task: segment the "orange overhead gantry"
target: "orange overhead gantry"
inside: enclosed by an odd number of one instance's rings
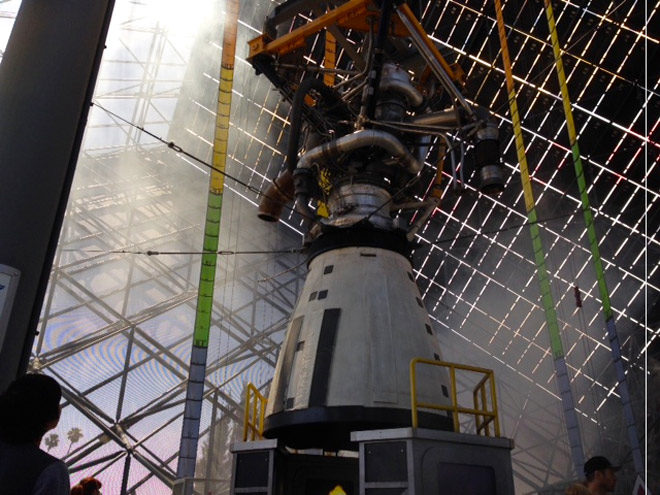
[[[380,19],[381,11],[372,0],[351,0],[329,11],[306,24],[297,28],[273,40],[267,33],[249,41],[249,50],[248,61],[253,62],[258,56],[282,56],[304,46],[308,38],[327,28],[336,27],[364,32],[370,32]],[[437,75],[445,87],[453,94],[454,90],[447,88],[446,79],[463,87],[465,74],[459,66],[448,64],[427,34],[407,4],[403,3],[396,7],[398,17],[392,17],[390,28],[390,35],[398,38],[410,37],[420,50],[432,71]],[[444,75],[437,74],[439,67],[443,71]]]

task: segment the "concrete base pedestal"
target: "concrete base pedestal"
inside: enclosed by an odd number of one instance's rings
[[[358,457],[344,457],[293,453],[279,447],[277,439],[240,443],[233,445],[234,459],[231,493],[238,495],[329,495],[331,491],[348,495],[466,495],[514,495],[511,453],[514,441],[504,438],[495,438],[426,429],[399,428],[352,432],[351,439],[359,445]]]

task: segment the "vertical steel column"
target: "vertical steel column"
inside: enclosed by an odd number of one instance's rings
[[[553,51],[560,88],[574,166],[591,253],[605,319],[608,338],[618,382],[618,389],[623,408],[623,412],[636,473],[642,477],[644,470],[644,464],[639,442],[639,437],[633,412],[625,372],[621,358],[621,352],[608,290],[598,245],[598,241],[590,206],[573,117],[565,73],[563,66],[552,6],[550,0],[544,0],[545,11],[552,43]]]
[[[575,473],[580,476],[582,472],[584,461],[584,456],[578,420],[576,413],[561,341],[555,308],[555,304],[552,296],[545,258],[545,254],[538,225],[538,219],[535,207],[535,200],[530,180],[514,83],[500,0],[495,0],[495,6],[499,36],[502,52],[502,58],[505,72],[509,103],[515,139],[517,156],[520,164],[521,178],[523,189],[537,271],[538,280],[543,303],[553,356],[557,384],[560,394]]]
[[[114,3],[110,0],[89,1],[85,0],[23,0],[18,13],[0,68],[0,202],[0,263],[17,268],[21,273],[7,334],[0,353],[0,390],[26,369],[38,322],[65,211]]]
[[[375,111],[384,58],[385,43],[388,35],[393,7],[393,0],[383,0],[381,7],[381,14],[378,31],[375,41],[372,60],[368,61],[370,65],[363,101],[362,108],[359,114],[365,116],[369,119],[373,119]]]
[[[123,472],[122,481],[120,492],[122,494],[127,493],[128,484],[130,471],[131,459],[131,454],[129,450],[126,455]]]
[[[238,11],[238,0],[227,0],[227,14],[224,27],[222,57],[213,152],[213,170],[211,171],[206,218],[198,297],[188,382],[177,472],[177,479],[194,478],[205,377],[209,335],[213,305],[213,298],[223,194],[231,104]],[[192,484],[186,486],[188,492],[192,493]]]

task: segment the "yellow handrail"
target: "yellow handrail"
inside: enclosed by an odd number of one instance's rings
[[[263,431],[265,411],[267,400],[252,383],[248,383],[246,391],[246,400],[244,416],[243,437],[243,441],[247,441],[249,436],[250,441],[258,440],[263,438]]]
[[[489,424],[493,424],[495,437],[499,437],[500,433],[494,375],[492,370],[465,365],[421,358],[413,358],[410,364],[411,406],[412,426],[418,428],[418,408],[432,409],[452,412],[454,431],[460,432],[459,414],[467,414],[475,417],[476,433],[491,436]],[[445,405],[421,402],[417,401],[416,364],[424,364],[441,367],[448,368],[451,382],[451,405]],[[473,390],[473,408],[458,406],[458,396],[456,384],[456,370],[460,370],[483,374],[483,377]],[[488,410],[488,395],[486,387],[487,382],[490,386],[490,401],[492,408]]]

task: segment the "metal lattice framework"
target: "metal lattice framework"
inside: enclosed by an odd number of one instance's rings
[[[162,493],[174,478],[193,322],[208,169],[101,108],[180,146],[201,160],[210,160],[221,47],[223,1],[208,0],[193,12],[174,2],[118,0],[101,70],[89,122],[33,353],[31,368],[54,375],[64,384],[67,400],[53,453],[66,459],[74,479],[93,474],[101,478],[108,492]],[[517,493],[535,493],[571,478],[572,471],[532,253],[513,138],[493,4],[484,0],[449,0],[445,2],[416,2],[418,16],[449,62],[460,62],[468,77],[467,97],[491,110],[500,123],[507,180],[504,193],[495,199],[483,196],[468,185],[461,195],[453,192],[450,175],[440,209],[418,236],[414,262],[416,278],[448,360],[495,369],[504,434],[516,441],[513,457]],[[658,348],[658,319],[650,317],[660,291],[658,110],[660,106],[658,68],[651,62],[659,51],[658,6],[637,0],[567,2],[555,1],[555,13],[589,193],[640,432],[644,435],[644,352]],[[198,477],[226,478],[226,452],[231,423],[241,418],[241,392],[246,381],[267,387],[286,323],[305,272],[304,257],[275,251],[300,245],[299,218],[290,213],[277,227],[256,221],[254,204],[282,163],[288,128],[288,106],[246,62],[246,42],[260,33],[263,20],[276,1],[242,2],[239,23],[228,172],[251,187],[227,180],[221,237],[222,250],[264,252],[223,256],[219,266],[202,425]],[[509,0],[503,8],[527,152],[562,338],[586,454],[604,453],[624,465],[619,488],[628,492],[634,481],[614,372],[582,217],[543,5],[539,0]],[[658,472],[658,415],[649,396],[649,434],[640,440],[649,447],[649,473]],[[7,30],[18,2],[0,2],[0,31]],[[84,436],[75,442],[63,438],[77,427]],[[582,307],[576,307],[575,286],[580,290]]]

